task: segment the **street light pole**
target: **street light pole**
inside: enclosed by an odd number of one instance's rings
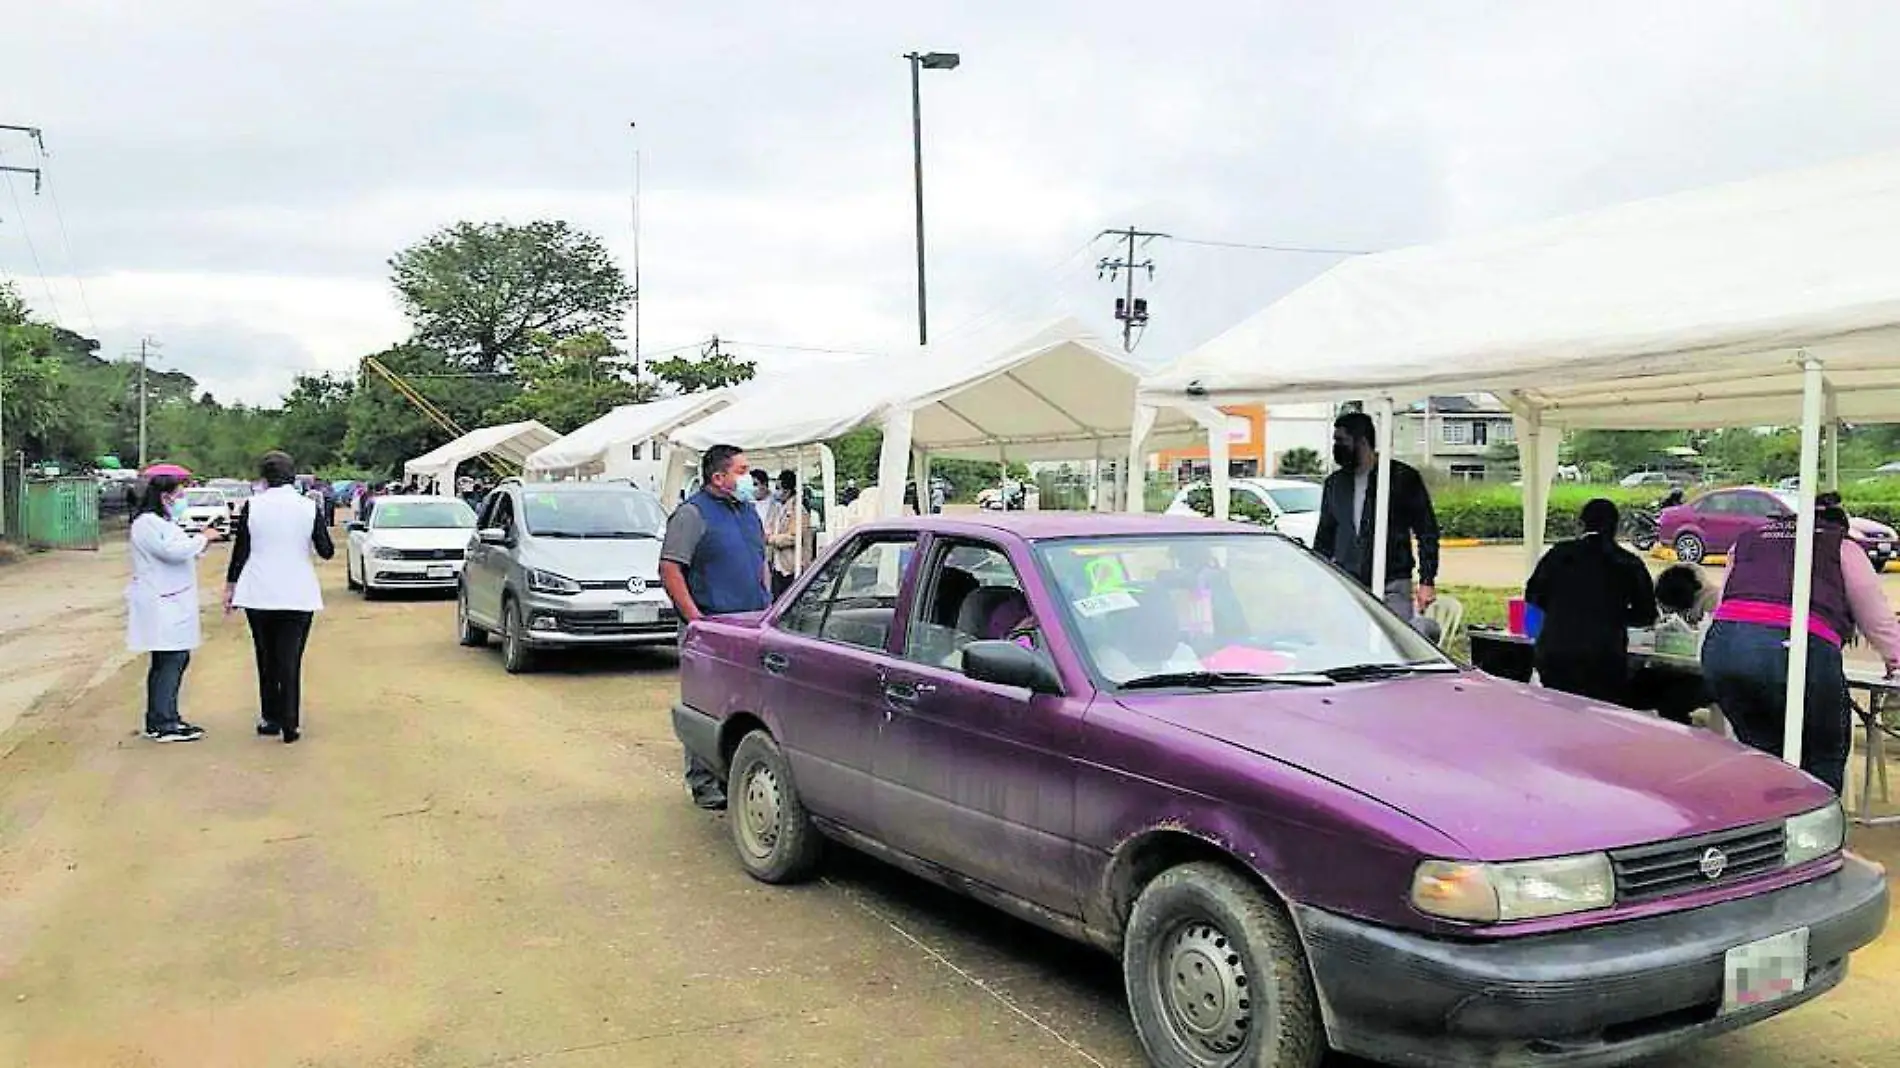
[[[954,70],[961,64],[958,53],[925,53],[911,52],[904,56],[910,63],[913,130],[917,300],[917,313],[920,346],[927,344],[927,300],[925,254],[923,171],[921,124],[920,70],[925,69]]]
[[[138,418],[138,461],[140,473],[144,471],[147,465],[147,354],[149,339],[141,338],[138,383],[139,395]]]

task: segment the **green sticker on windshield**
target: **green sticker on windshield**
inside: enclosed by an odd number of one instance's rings
[[[1098,597],[1109,593],[1124,592],[1128,587],[1127,576],[1118,558],[1103,557],[1090,560],[1085,564],[1085,574],[1089,583],[1090,597]]]

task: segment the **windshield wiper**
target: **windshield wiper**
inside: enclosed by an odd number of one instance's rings
[[[1151,674],[1119,683],[1121,689],[1128,690],[1186,687],[1218,689],[1281,685],[1320,686],[1334,685],[1335,680],[1323,674],[1296,672],[1273,674],[1198,670]]]
[[[1428,674],[1455,673],[1460,670],[1455,664],[1434,660],[1403,663],[1371,663],[1338,667],[1324,670],[1316,673],[1338,682],[1350,682],[1395,677],[1412,674]]]

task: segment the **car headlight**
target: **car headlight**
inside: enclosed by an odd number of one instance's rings
[[[1608,855],[1598,853],[1564,858],[1496,864],[1430,860],[1420,864],[1415,874],[1411,896],[1414,906],[1430,916],[1475,923],[1493,923],[1533,919],[1607,908],[1615,903],[1615,878]]]
[[[1845,819],[1840,803],[1834,802],[1822,808],[1787,819],[1785,827],[1785,864],[1791,868],[1834,854],[1843,848],[1845,835]]]
[[[582,588],[576,581],[551,572],[535,569],[528,569],[527,574],[529,589],[535,592],[563,595],[579,594]]]
[[[373,558],[382,559],[401,559],[401,550],[394,548],[382,546],[377,546],[370,549],[370,554]]]

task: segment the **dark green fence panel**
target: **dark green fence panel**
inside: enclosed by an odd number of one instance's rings
[[[96,482],[90,478],[71,478],[27,482],[23,496],[22,509],[24,540],[32,547],[56,549],[97,550],[100,542],[99,497]]]

